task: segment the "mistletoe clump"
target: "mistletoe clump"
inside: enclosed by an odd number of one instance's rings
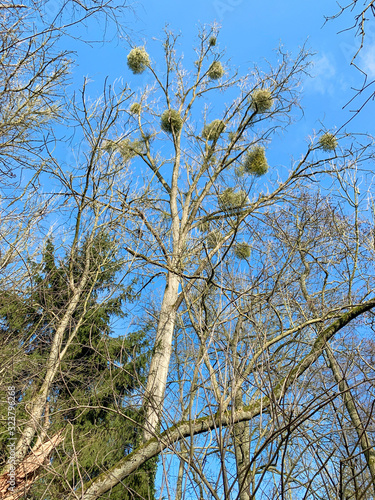
[[[213,80],[216,80],[221,78],[224,74],[224,69],[220,61],[214,61],[209,68],[207,72],[208,77]]]
[[[136,102],[131,105],[129,110],[131,114],[137,115],[140,114],[141,110],[142,107],[140,103]]]
[[[211,36],[208,41],[208,45],[211,47],[215,46],[217,41],[217,40],[215,36]]]
[[[247,153],[243,167],[243,172],[249,173],[256,176],[262,176],[268,171],[269,167],[265,154],[265,150],[262,146],[257,146]]]
[[[223,237],[222,233],[218,230],[214,230],[207,235],[206,244],[207,242],[207,247],[211,249],[215,248],[218,244],[223,238]]]
[[[140,140],[136,140],[132,141],[126,138],[122,140],[117,143],[117,149],[125,161],[127,161],[144,152],[144,143]]]
[[[247,203],[247,196],[246,192],[242,190],[236,191],[232,188],[226,188],[218,197],[218,201],[219,207],[223,210],[232,210],[240,207]]]
[[[128,66],[133,73],[134,74],[140,74],[144,72],[146,68],[150,65],[150,58],[144,47],[136,47],[131,50],[127,57],[127,62]]]
[[[234,252],[235,256],[239,259],[245,259],[249,258],[251,253],[251,249],[250,245],[244,242],[240,243],[239,243],[234,246]]]
[[[210,229],[210,222],[211,221],[207,220],[202,222],[198,225],[198,230],[203,233],[206,232],[208,232]]]
[[[338,142],[336,138],[333,134],[327,132],[320,137],[318,143],[320,148],[327,152],[335,150],[338,144]]]
[[[251,96],[251,106],[253,110],[259,113],[263,113],[271,109],[273,105],[274,101],[271,93],[269,89],[265,88],[263,89],[259,89],[254,91]]]
[[[183,125],[183,121],[180,115],[176,110],[172,109],[168,109],[163,112],[161,119],[161,127],[164,132],[171,133],[176,133],[180,131]]]
[[[124,161],[128,161],[137,155],[144,153],[144,145],[142,141],[138,140],[132,141],[129,138],[119,139],[115,141],[106,139],[102,147],[108,154],[115,153],[120,153]]]
[[[215,120],[209,124],[205,125],[203,130],[202,133],[202,137],[207,140],[210,141],[217,141],[220,135],[225,129],[225,124],[222,120],[216,119],[218,120]]]
[[[105,139],[102,143],[102,149],[106,152],[110,154],[111,153],[117,149],[117,143],[111,140]]]

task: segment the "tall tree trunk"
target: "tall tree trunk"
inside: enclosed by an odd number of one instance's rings
[[[144,441],[146,441],[155,435],[160,423],[164,397],[166,386],[172,349],[173,335],[176,318],[176,303],[178,296],[179,277],[175,274],[169,273],[166,287],[164,293],[160,314],[157,330],[153,356],[151,362],[144,400],[145,416],[144,437]]]
[[[30,403],[29,418],[28,422],[23,430],[21,435],[17,442],[15,454],[15,465],[19,464],[27,454],[30,446],[38,428],[42,428],[42,419],[48,396],[51,387],[60,366],[62,356],[61,353],[61,347],[64,335],[74,313],[81,298],[82,291],[87,281],[87,276],[84,276],[79,287],[74,294],[58,327],[55,333],[52,344],[51,349],[47,363],[47,367],[43,382],[37,394]],[[9,471],[9,464],[4,468],[3,472]]]
[[[343,400],[351,421],[356,431],[361,448],[365,457],[366,461],[372,480],[374,492],[375,492],[375,450],[373,445],[363,424],[355,404],[355,401],[345,377],[341,374],[339,365],[332,351],[331,347],[327,343],[326,351],[330,367],[337,383]]]
[[[239,489],[239,494],[238,496],[239,500],[248,500],[251,498],[250,491],[251,476],[249,468],[250,460],[250,447],[249,424],[245,420],[244,422],[235,423],[234,426],[233,435],[235,454],[237,474],[237,478]],[[243,394],[242,387],[240,387],[235,397],[235,409],[237,410],[243,407]]]

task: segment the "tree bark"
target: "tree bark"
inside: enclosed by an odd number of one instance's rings
[[[360,416],[356,407],[354,398],[345,377],[341,373],[339,365],[332,351],[331,347],[327,343],[326,351],[330,367],[337,383],[343,400],[351,421],[356,431],[361,448],[365,457],[366,461],[372,480],[374,492],[375,492],[375,449],[365,428],[361,420]]]
[[[249,427],[248,422],[245,421],[234,424],[233,435],[235,454],[237,474],[237,478],[239,489],[239,500],[250,500],[250,489],[251,477],[249,468],[250,460],[250,446]],[[235,398],[235,406],[236,410],[243,407],[243,392],[241,387],[238,391]]]
[[[63,440],[62,431],[59,432],[47,440],[46,442],[35,447],[30,453],[18,466],[14,472],[14,479],[15,485],[13,489],[10,489],[10,480],[9,473],[5,473],[0,476],[0,498],[4,500],[17,500],[23,497],[30,488],[38,476],[38,471],[45,463],[51,453]]]
[[[165,391],[166,387],[170,361],[172,350],[173,335],[176,318],[176,304],[178,296],[179,277],[175,274],[169,272],[168,279],[163,298],[157,330],[153,356],[151,362],[144,400],[145,417],[144,432],[143,439],[147,441],[154,436],[160,425]]]

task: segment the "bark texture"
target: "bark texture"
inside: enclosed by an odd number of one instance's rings
[[[10,489],[10,480],[9,473],[5,473],[0,476],[0,500],[17,500],[21,498],[26,494],[38,476],[39,469],[45,464],[52,451],[63,441],[62,430],[44,443],[36,447],[18,466],[14,472],[14,477],[15,485],[13,489]]]
[[[169,274],[168,279],[163,298],[157,330],[153,357],[151,362],[144,400],[145,416],[144,441],[147,441],[153,437],[159,427],[162,413],[164,397],[169,369],[169,365],[172,351],[173,334],[176,320],[176,304],[178,296],[178,292],[179,280],[177,275],[173,274]]]
[[[332,351],[331,347],[327,345],[326,351],[330,367],[337,383],[343,400],[353,426],[357,434],[360,445],[366,460],[367,465],[372,479],[374,493],[375,491],[375,449],[365,428],[357,409],[353,395],[345,378],[341,373],[340,367]]]

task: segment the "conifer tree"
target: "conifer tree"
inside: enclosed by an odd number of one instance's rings
[[[65,439],[63,451],[58,449],[53,456],[54,474],[42,473],[28,493],[28,498],[37,500],[44,490],[46,481],[50,483],[49,493],[54,498],[64,498],[70,490],[95,478],[104,467],[109,467],[133,450],[139,441],[143,424],[140,406],[132,402],[144,380],[148,361],[147,332],[135,332],[125,336],[113,335],[112,321],[124,317],[122,304],[133,299],[132,287],[116,287],[116,292],[109,300],[101,301],[101,295],[113,287],[116,275],[122,263],[116,255],[115,247],[107,235],[100,233],[91,246],[92,261],[85,302],[79,303],[71,322],[80,321],[80,326],[52,386],[45,419],[49,420],[47,433],[71,430],[72,440]],[[54,332],[55,318],[59,316],[68,303],[67,266],[64,259],[58,263],[53,243],[49,238],[46,243],[42,263],[32,265],[34,270],[32,287],[27,298],[17,298],[12,308],[4,301],[1,311],[3,322],[2,336],[12,333],[23,347],[23,359],[16,369],[13,382],[17,390],[18,410],[18,421],[27,417],[27,404],[30,396],[40,383],[38,374],[42,374]],[[112,490],[106,497],[115,500],[131,498],[153,498],[156,458],[152,460],[126,481]],[[78,250],[73,273],[80,274],[86,249],[82,248]],[[2,440],[2,445],[5,449],[6,440]]]

